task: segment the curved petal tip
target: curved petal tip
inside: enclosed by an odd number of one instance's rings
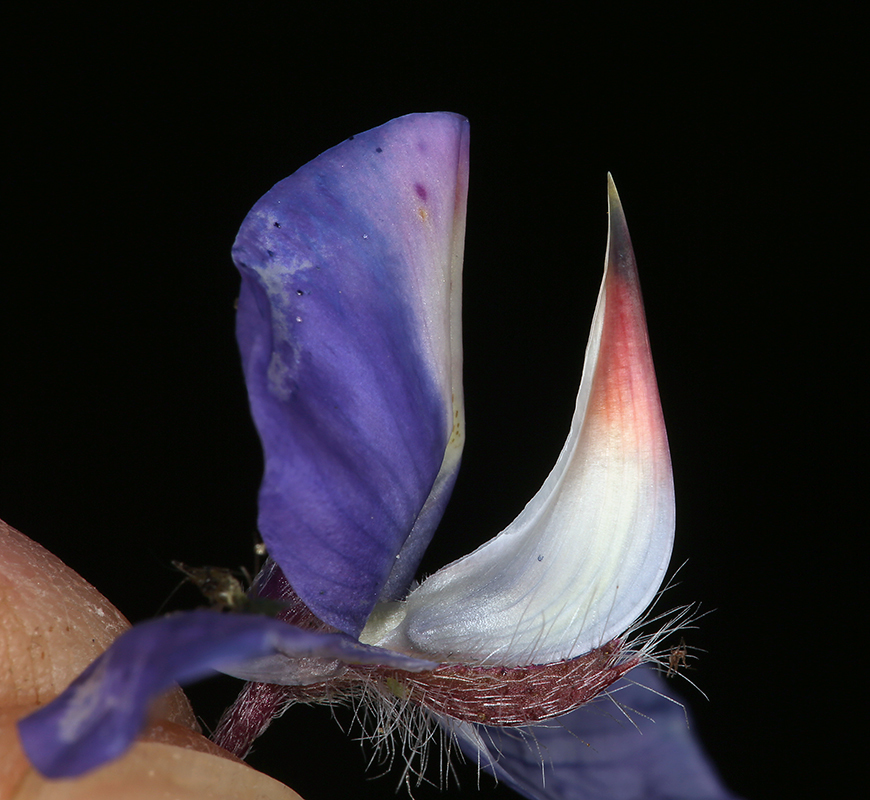
[[[608,177],[610,215],[605,271],[591,330],[572,427],[556,465],[539,492],[506,530],[471,554],[435,573],[408,597],[401,623],[381,643],[393,648],[460,659],[510,665],[550,663],[584,654],[621,635],[643,613],[661,584],[670,558],[674,529],[674,495],[668,445],[651,356],[635,260],[622,208],[612,180]]]

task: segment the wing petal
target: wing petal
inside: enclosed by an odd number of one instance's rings
[[[435,665],[363,645],[346,635],[306,631],[265,616],[242,614],[225,614],[204,610],[182,613],[142,623],[124,633],[55,700],[19,722],[19,735],[28,758],[43,775],[53,778],[78,776],[124,753],[144,726],[151,701],[176,683],[190,683],[220,671],[256,679],[273,679],[275,675],[258,673],[258,662],[273,667],[277,661],[311,667],[314,659],[326,676],[340,669],[342,663],[389,664],[412,671],[430,668]]]

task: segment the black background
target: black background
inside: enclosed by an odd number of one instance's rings
[[[678,527],[674,567],[686,561],[672,603],[699,601],[710,613],[686,641],[703,651],[691,675],[710,699],[686,687],[698,728],[729,786],[747,798],[850,794],[843,736],[860,716],[853,706],[856,579],[850,576],[867,523],[848,508],[861,476],[853,460],[863,429],[853,375],[867,371],[862,318],[866,258],[856,209],[864,197],[856,117],[860,106],[851,20],[809,11],[779,17],[612,12],[609,18],[549,12],[546,4],[469,16],[449,4],[415,9],[353,4],[305,14],[285,3],[256,14],[74,9],[7,21],[14,67],[6,79],[5,222],[3,257],[0,516],[53,551],[104,592],[134,622],[156,614],[180,581],[169,561],[251,566],[261,453],[248,412],[232,330],[238,280],[228,256],[235,232],[253,201],[297,167],[348,136],[412,111],[454,110],[472,120],[472,149],[464,298],[467,447],[456,495],[424,567],[431,571],[502,529],[541,485],[567,433],[605,250],[605,172],[615,176],[635,243],[676,476]],[[392,796],[395,778],[366,781],[363,752],[319,709],[299,709],[274,724],[251,761],[308,798]],[[235,690],[229,679],[194,688],[193,701],[209,725]],[[168,601],[167,610],[199,602],[188,586]],[[476,796],[474,771],[463,769],[463,796]],[[511,796],[484,778],[482,796]]]

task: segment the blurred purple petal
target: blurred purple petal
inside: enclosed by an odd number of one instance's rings
[[[687,721],[683,707],[664,698],[675,694],[655,670],[640,666],[631,672],[629,678],[615,684],[610,693],[623,706],[628,717],[615,705],[604,699],[573,712],[547,725],[535,727],[524,734],[517,729],[477,728],[460,730],[460,744],[468,756],[504,783],[531,800],[730,800],[737,800],[723,785]],[[469,742],[469,737],[480,736],[488,752],[482,752]]]
[[[443,113],[405,116],[341,143],[278,184],[255,205],[241,227],[232,255],[242,275],[237,328],[252,411],[265,452],[265,473],[260,495],[259,527],[271,554],[303,601],[325,622],[356,636],[378,599],[395,599],[406,589],[447,502],[458,467],[463,430],[461,385],[460,286],[468,160],[468,123],[460,116]]]
[[[243,614],[224,614],[203,610],[174,615],[143,623],[125,633],[54,701],[18,723],[25,754],[42,774],[52,778],[77,776],[123,754],[143,728],[151,701],[176,683],[188,683],[212,674],[215,670],[244,671],[244,662],[280,653],[288,657],[324,659],[324,671],[340,672],[341,662],[367,664],[390,664],[408,670],[431,668],[432,664],[363,645],[346,635],[305,631],[269,617]]]

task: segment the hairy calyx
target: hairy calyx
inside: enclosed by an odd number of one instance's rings
[[[291,686],[256,683],[249,683],[233,706],[226,712],[215,734],[215,742],[243,758],[256,737],[262,734],[272,719],[296,703],[337,705],[352,704],[362,699],[381,698],[391,705],[409,705],[460,721],[497,726],[524,726],[561,716],[591,701],[641,661],[641,656],[626,649],[622,640],[616,639],[576,659],[548,664],[511,667],[443,664],[433,670],[415,673],[379,666],[347,665],[340,675],[315,683]]]

